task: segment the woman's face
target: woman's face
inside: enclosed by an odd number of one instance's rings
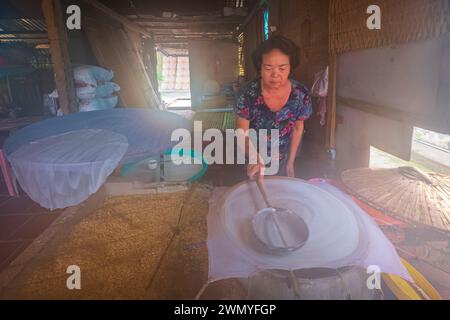
[[[277,49],[275,49],[265,54],[264,54],[262,59],[261,74],[262,80],[264,85],[270,88],[275,89],[280,88],[287,83],[290,72],[290,61],[289,56]]]

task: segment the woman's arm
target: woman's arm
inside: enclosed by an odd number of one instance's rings
[[[287,163],[286,169],[287,171],[287,176],[291,177],[295,177],[294,167],[295,159],[297,154],[298,148],[301,142],[304,130],[304,122],[303,120],[299,120],[295,122],[295,124],[291,138],[290,148]]]
[[[237,129],[241,129],[245,132],[245,137],[244,150],[239,150],[247,155],[252,153],[257,155],[257,164],[249,164],[247,168],[247,174],[251,180],[257,177],[262,177],[264,174],[264,170],[265,166],[261,156],[258,154],[257,150],[253,145],[249,137],[248,132],[250,124],[250,121],[241,117],[237,116]]]

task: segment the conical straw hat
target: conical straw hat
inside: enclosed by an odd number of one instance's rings
[[[365,168],[349,170],[342,173],[341,177],[344,184],[349,190],[359,198],[377,209],[387,214],[392,215],[411,223],[415,223],[430,226],[446,231],[450,231],[450,176],[434,173],[424,173],[417,169],[412,167],[401,167],[393,169],[373,169]]]

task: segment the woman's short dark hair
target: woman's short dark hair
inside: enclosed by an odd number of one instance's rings
[[[299,53],[300,49],[293,41],[285,37],[281,36],[273,36],[259,45],[257,49],[253,52],[252,57],[253,62],[254,66],[258,72],[260,72],[262,64],[263,55],[266,54],[275,49],[277,49],[289,56],[290,61],[291,71],[298,67],[300,63]]]

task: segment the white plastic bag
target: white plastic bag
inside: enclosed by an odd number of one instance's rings
[[[95,98],[102,98],[109,97],[113,95],[117,92],[120,91],[120,86],[117,84],[113,82],[107,82],[105,83],[97,86],[96,92],[95,94]]]
[[[88,99],[94,99],[96,96],[97,83],[96,85],[84,82],[75,81],[76,95],[79,99],[87,100]],[[52,93],[50,93],[49,97],[54,98],[59,98],[58,92],[56,88]]]
[[[74,78],[76,82],[83,82],[96,85],[97,87],[97,82],[106,82],[112,79],[114,74],[112,70],[108,70],[97,66],[83,65],[74,68]]]
[[[110,109],[114,108],[117,105],[118,101],[118,97],[113,95],[108,97],[103,98],[99,98],[84,100],[80,100],[79,105],[79,111],[82,112],[93,111],[97,110]]]
[[[327,110],[326,101],[328,93],[328,65],[325,69],[315,74],[314,83],[311,90],[313,96],[318,98],[318,105],[317,110],[318,110],[317,114],[320,118],[320,123],[323,127],[326,123],[326,108]]]
[[[79,86],[76,82],[76,94],[79,99],[91,99],[95,98],[96,94],[96,88],[98,87],[91,85],[87,84],[89,85]]]
[[[315,74],[314,81],[314,83],[311,90],[313,96],[318,97],[323,97],[327,96],[328,92],[328,65],[325,69]]]

